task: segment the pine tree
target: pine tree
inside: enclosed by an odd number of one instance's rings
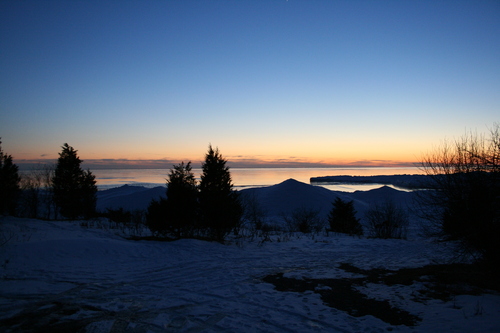
[[[62,147],[62,151],[59,156],[53,179],[53,193],[55,202],[60,211],[63,216],[71,219],[75,219],[81,217],[88,218],[95,214],[96,198],[97,187],[94,175],[89,170],[83,171],[80,166],[83,161],[77,156],[77,151],[66,143]]]
[[[15,214],[16,205],[18,196],[20,192],[20,186],[19,188],[20,179],[18,172],[18,166],[14,164],[12,156],[4,153],[1,147],[1,140],[0,142],[0,214]]]
[[[208,152],[205,157],[205,161],[202,165],[202,171],[201,180],[199,188],[199,198],[201,213],[202,214],[201,221],[202,226],[208,233],[210,238],[223,243],[225,237],[231,230],[239,225],[243,211],[237,192],[233,190],[233,185],[229,169],[226,165],[227,161],[222,157],[217,148],[214,150],[210,144]]]
[[[178,238],[185,236],[190,236],[196,223],[198,207],[198,191],[194,174],[193,175],[190,161],[186,165],[183,163],[176,165],[171,169],[167,183],[167,197],[166,201],[167,225],[171,232]]]
[[[167,190],[166,192],[167,198],[161,198],[158,200],[153,200],[149,206],[146,218],[149,229],[156,235],[171,236],[178,238],[192,236],[197,221],[198,213],[198,191],[194,174],[192,173],[191,162],[186,163],[182,162],[178,165],[174,165],[170,172],[167,182]]]
[[[341,233],[345,233],[351,235],[362,235],[363,231],[362,227],[359,222],[359,220],[355,216],[355,210],[353,205],[353,201],[346,202],[341,199],[337,197],[333,204],[332,210],[331,210],[328,218],[330,226],[330,231]]]

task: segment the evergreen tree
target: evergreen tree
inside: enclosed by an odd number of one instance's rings
[[[192,236],[196,224],[198,213],[198,191],[194,174],[192,173],[191,162],[185,164],[183,162],[178,165],[174,165],[170,172],[167,182],[167,199],[161,198],[158,200],[153,200],[148,208],[147,219],[148,226],[154,234],[169,235],[178,238]]]
[[[355,210],[353,205],[353,201],[346,202],[341,199],[337,197],[333,204],[332,210],[331,210],[328,218],[330,226],[330,231],[341,233],[345,233],[351,235],[362,235],[363,231],[362,227],[358,220],[355,216]]]
[[[4,153],[1,147],[1,140],[0,142],[0,214],[15,214],[15,210],[18,196],[20,191],[19,182],[20,184],[20,178],[18,174],[18,166],[14,164],[12,156]]]
[[[201,180],[199,188],[199,200],[202,217],[201,218],[202,227],[209,233],[209,237],[219,242],[223,242],[225,237],[231,230],[239,225],[243,211],[237,192],[233,190],[233,185],[229,169],[226,165],[227,161],[221,156],[217,148],[214,150],[210,145],[203,164],[202,165],[202,171]]]
[[[183,163],[176,165],[171,169],[167,183],[167,200],[166,198],[167,225],[171,233],[178,238],[191,235],[195,226],[197,217],[198,205],[198,191],[194,174],[193,175],[190,161],[186,165]]]
[[[77,156],[77,151],[66,143],[62,147],[62,151],[59,156],[53,179],[53,193],[55,202],[60,211],[63,216],[71,219],[75,219],[79,217],[88,218],[95,214],[96,204],[96,195],[97,189],[95,177],[89,170],[83,171],[80,166],[83,161]]]

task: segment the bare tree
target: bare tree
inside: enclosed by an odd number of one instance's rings
[[[30,171],[22,175],[20,184],[22,192],[20,199],[19,210],[19,215],[33,218],[41,218],[50,219],[54,210],[54,202],[52,194],[52,179],[54,172],[55,166],[51,164],[43,164],[32,168]]]
[[[39,203],[40,193],[42,185],[41,184],[41,179],[38,174],[36,169],[32,169],[30,172],[21,176],[20,186],[21,188],[21,193],[19,205],[19,216],[25,216],[31,218],[37,218],[40,204]]]
[[[259,230],[263,228],[264,224],[265,215],[266,215],[264,210],[261,206],[257,197],[256,193],[252,191],[253,192],[246,192],[241,195],[241,201],[244,213],[243,214],[243,220],[248,221],[255,230]]]
[[[446,142],[434,152],[424,157],[421,166],[428,176],[429,181],[426,186],[430,191],[422,191],[419,197],[420,211],[424,217],[431,221],[428,231],[432,234],[448,239],[459,240],[463,254],[478,256],[491,263],[500,263],[500,243],[498,239],[500,231],[500,127],[498,123],[491,129],[488,137],[474,133],[469,133],[452,143]]]

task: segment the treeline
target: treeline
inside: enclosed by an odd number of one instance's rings
[[[191,162],[175,165],[170,171],[167,181],[166,198],[152,201],[148,208],[146,216],[146,223],[154,235],[173,239],[197,237],[222,242],[229,233],[240,226],[243,214],[243,207],[238,193],[234,190],[229,168],[226,164],[227,162],[218,151],[210,146],[202,166],[201,180],[198,184],[192,171]]]
[[[21,177],[19,173],[18,166],[14,164],[12,156],[3,152],[0,141],[0,214],[4,214],[23,217],[49,219],[87,219],[96,216],[96,197],[97,189],[95,177],[89,170],[83,170],[81,166],[82,160],[77,156],[77,151],[66,143],[62,147],[56,166],[44,166]]]
[[[243,213],[243,209],[238,193],[234,190],[229,168],[226,161],[219,152],[210,145],[203,164],[201,179],[198,185],[191,168],[191,162],[175,165],[168,176],[166,193],[167,197],[152,201],[145,214],[135,214],[121,210],[96,211],[97,191],[95,177],[90,170],[82,170],[81,165],[82,161],[77,154],[77,150],[65,143],[62,147],[55,167],[46,166],[20,177],[18,168],[13,162],[12,156],[3,152],[0,141],[0,215],[10,215],[23,217],[49,219],[87,219],[103,216],[118,222],[129,222],[135,217],[144,222],[155,236],[175,239],[189,237],[203,238],[223,242],[227,234],[240,225]]]

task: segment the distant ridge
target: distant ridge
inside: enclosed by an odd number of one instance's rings
[[[310,177],[310,183],[348,183],[376,184],[393,185],[401,188],[412,189],[421,189],[425,188],[430,176],[425,175],[416,175],[418,174],[410,175],[405,174],[403,175],[386,175],[364,176],[350,176],[346,175],[336,176]]]

